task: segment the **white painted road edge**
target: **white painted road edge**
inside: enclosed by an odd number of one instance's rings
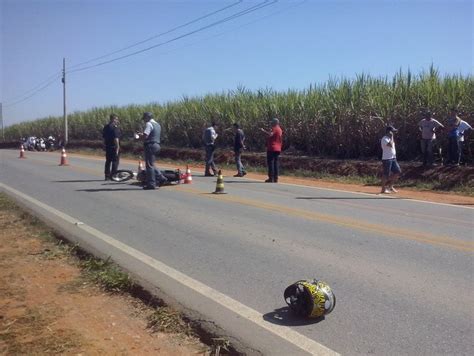
[[[39,207],[71,224],[73,228],[81,229],[110,245],[136,259],[181,284],[193,290],[233,312],[274,334],[301,349],[314,355],[339,355],[338,353],[295,331],[288,327],[283,326],[270,323],[264,320],[262,314],[255,310],[208,286],[184,274],[149,256],[101,232],[96,229],[33,198],[19,191],[0,182],[0,188],[13,194]]]

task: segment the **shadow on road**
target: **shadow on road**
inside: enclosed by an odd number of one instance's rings
[[[75,191],[80,192],[99,192],[106,191],[104,192],[125,191],[138,191],[141,189],[133,188],[114,188],[116,189],[110,188],[100,188],[96,189],[80,189]]]
[[[104,182],[104,179],[91,179],[87,180],[67,180],[51,181],[54,183],[75,183],[92,182]]]
[[[265,183],[264,181],[248,180],[226,180],[223,182],[228,183]]]
[[[393,197],[383,196],[385,197],[380,196],[380,197],[375,196],[373,197],[297,197],[294,199],[311,200],[367,200],[380,199],[407,199],[405,198]]]
[[[267,313],[263,315],[263,319],[274,324],[286,326],[299,326],[315,324],[320,322],[324,320],[324,316],[319,318],[303,318],[293,315],[290,311],[288,307],[281,307],[283,308],[276,309],[272,312]]]

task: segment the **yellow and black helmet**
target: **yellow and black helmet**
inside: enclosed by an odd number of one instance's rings
[[[326,282],[315,280],[300,280],[287,287],[284,292],[284,298],[290,309],[296,315],[303,317],[318,318],[330,313],[334,309],[336,302],[336,298],[332,290]]]

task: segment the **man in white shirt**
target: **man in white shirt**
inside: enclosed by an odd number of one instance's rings
[[[382,156],[383,173],[382,182],[382,187],[381,194],[397,193],[397,190],[393,186],[394,183],[398,178],[401,172],[401,170],[396,158],[396,151],[394,137],[394,132],[399,131],[392,126],[387,126],[385,136],[383,136],[381,140]]]
[[[203,139],[203,143],[205,147],[206,156],[205,161],[205,176],[216,176],[218,172],[217,168],[214,162],[215,141],[218,135],[215,130],[217,126],[216,122],[212,122],[210,127],[209,127],[204,131],[202,139]],[[210,172],[212,168],[212,173]]]
[[[427,111],[424,113],[424,117],[419,123],[419,129],[421,132],[421,149],[423,156],[423,166],[433,166],[433,145],[436,138],[436,129],[445,127],[438,121],[433,118],[431,111]]]

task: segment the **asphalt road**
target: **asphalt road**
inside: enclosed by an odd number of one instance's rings
[[[414,201],[384,196],[345,192],[286,184],[270,184],[243,178],[225,178],[225,195],[213,195],[216,179],[202,176],[201,172],[193,172],[193,184],[164,187],[155,191],[145,191],[128,183],[103,182],[103,160],[69,156],[70,167],[59,167],[59,153],[27,152],[27,159],[18,159],[18,151],[0,150],[0,183],[29,196],[134,249],[134,257],[89,236],[83,242],[111,256],[150,284],[158,284],[162,291],[186,307],[196,310],[254,350],[267,354],[292,354],[308,352],[330,352],[345,354],[469,355],[474,353],[473,253],[474,208]],[[326,281],[337,295],[337,305],[333,312],[318,322],[296,320],[288,315],[282,291],[297,279],[316,278]],[[151,268],[152,263],[166,266],[158,273]],[[175,273],[174,277],[162,271],[169,266]],[[207,290],[214,297],[206,298]],[[120,165],[135,169],[135,165]]]

